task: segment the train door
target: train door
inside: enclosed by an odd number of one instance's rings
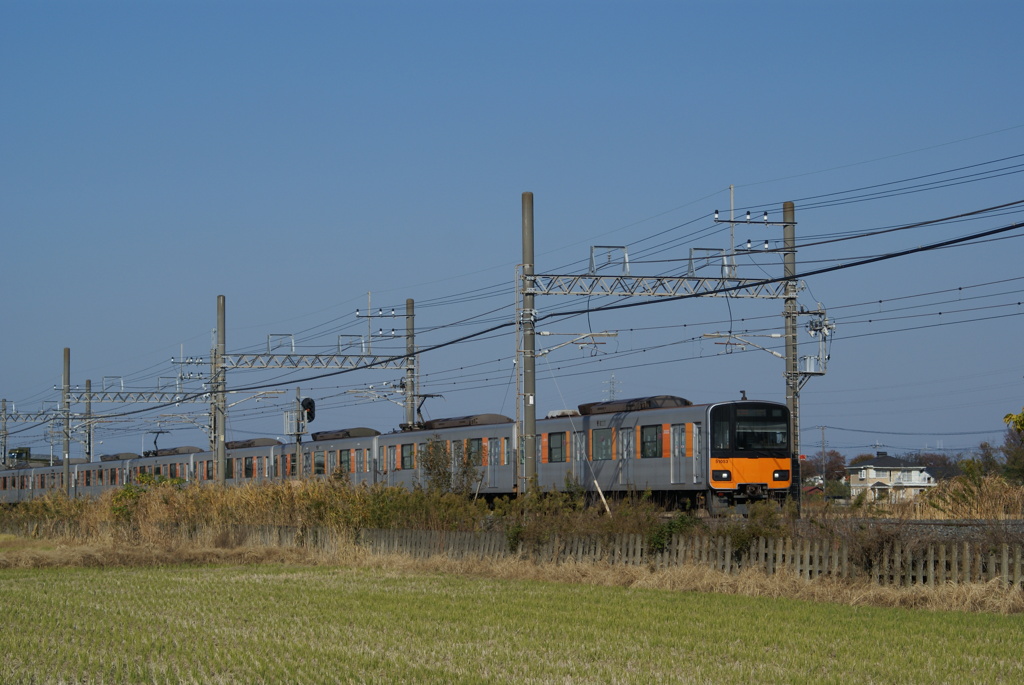
[[[704,485],[708,482],[706,469],[708,462],[708,456],[703,437],[702,424],[698,423],[693,423],[693,480],[694,484]]]
[[[674,484],[696,484],[705,482],[705,474],[704,462],[705,452],[702,446],[702,427],[700,423],[691,424],[673,424],[671,428],[671,469],[670,482]]]
[[[617,431],[619,439],[618,463],[619,485],[630,485],[632,482],[632,474],[634,466],[635,454],[635,434],[633,426],[624,426]]]
[[[487,479],[487,486],[491,488],[496,487],[496,476],[497,466],[499,466],[501,461],[501,438],[488,438],[487,442],[488,446],[487,451],[487,465],[486,469]]]
[[[683,484],[687,482],[687,475],[686,471],[687,459],[686,455],[687,445],[687,424],[672,424],[671,430],[670,473],[670,482],[673,484]]]
[[[586,437],[586,433],[582,431],[574,431],[572,434],[571,454],[572,474],[575,480],[579,483],[589,480],[585,472],[587,468]]]
[[[383,468],[384,446],[380,445],[376,437],[375,437],[369,450],[368,458],[371,462],[371,472],[370,477],[371,483],[377,484]]]

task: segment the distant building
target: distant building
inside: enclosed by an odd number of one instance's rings
[[[824,496],[824,489],[820,485],[814,484],[816,485],[806,485],[802,488],[802,492],[804,496]]]
[[[863,492],[867,491],[869,501],[906,501],[914,498],[936,485],[936,479],[929,471],[929,467],[889,456],[885,453],[879,453],[875,458],[868,462],[846,467],[850,488],[850,498],[855,499]]]

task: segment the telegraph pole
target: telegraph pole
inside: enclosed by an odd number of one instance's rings
[[[799,410],[800,375],[798,367],[797,324],[796,242],[795,237],[795,205],[791,200],[783,203],[783,252],[785,287],[784,305],[786,372],[786,395],[787,405],[790,411],[790,426],[791,444],[796,465],[800,453]]]
[[[535,366],[536,360],[535,337],[535,322],[536,316],[533,278],[534,272],[534,213],[532,192],[523,192],[522,197],[522,301],[521,322],[523,334],[523,416],[523,444],[525,468],[525,491],[529,493],[537,478],[536,419],[536,389]]]
[[[211,439],[216,465],[216,475],[217,483],[223,486],[226,481],[226,450],[225,445],[226,425],[226,370],[223,363],[226,347],[225,348],[226,335],[225,296],[220,294],[217,298],[217,322],[216,341],[211,358]]]
[[[91,462],[93,458],[93,438],[92,409],[91,404],[92,402],[91,379],[85,380],[86,406],[85,419],[86,432],[85,449],[87,462]]]
[[[63,348],[63,368],[61,409],[63,417],[63,440],[62,444],[63,460],[63,473],[67,496],[70,498],[72,494],[72,489],[70,475],[70,407],[69,403],[70,387],[70,348]]]
[[[410,426],[415,425],[416,370],[415,355],[415,349],[414,300],[410,298],[406,300],[406,364],[405,387],[405,408],[406,424]]]
[[[299,478],[305,477],[304,469],[302,449],[302,438],[304,423],[303,409],[302,404],[301,389],[297,385],[296,390],[296,404],[294,428],[294,435],[296,448],[295,463],[292,473],[297,473]]]

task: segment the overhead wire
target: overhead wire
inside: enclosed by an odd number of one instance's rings
[[[809,196],[800,200],[805,201],[819,197],[834,196],[856,192],[860,192],[868,189],[908,182],[956,172],[970,168],[974,168],[1016,158],[1021,154],[992,161],[931,174],[924,175],[873,186],[866,186],[845,191],[840,191],[819,196]],[[623,305],[591,308],[589,307],[584,310],[573,310],[567,306],[562,308],[553,308],[544,314],[544,318],[557,318],[563,320],[584,312],[588,314],[597,311],[606,311],[623,308]],[[848,268],[865,264],[882,259],[888,259],[913,253],[913,251],[908,251],[896,254],[887,254],[876,257],[867,258],[835,267],[825,270],[809,272],[798,276],[803,277],[810,275],[815,275],[840,268]],[[640,244],[654,239],[659,236],[667,234],[683,226],[691,225],[701,220],[698,218],[659,232],[641,239],[630,244]],[[473,321],[486,315],[486,313],[471,317],[467,317],[459,322],[455,322],[434,327],[430,330],[444,330],[451,327],[462,325],[469,325]],[[444,306],[448,304],[456,304],[467,301],[464,299],[450,298],[450,302],[446,302],[444,298],[436,298],[436,301],[424,306]],[[490,286],[494,289],[493,295],[481,295],[477,297],[495,297],[500,295],[507,296],[507,284]],[[442,343],[440,347],[430,348],[435,349],[468,340],[477,338],[482,333],[478,332],[467,336],[463,336],[455,340]],[[982,172],[982,173],[959,177],[955,180],[961,180],[990,174],[978,180],[985,180],[993,177],[990,172]],[[279,384],[290,384],[299,371],[279,375],[278,380],[285,378],[292,379]],[[313,332],[332,322],[326,322],[306,329],[299,333]],[[508,322],[491,327],[488,331],[494,331],[508,327]],[[506,305],[489,311],[493,314],[508,309],[513,305]],[[147,377],[143,375],[146,369],[129,377],[134,379]],[[867,201],[878,197],[859,197],[857,201]],[[1016,165],[1011,167],[1005,167],[1002,171],[1016,169]],[[906,230],[908,227],[899,227],[890,230]],[[160,371],[155,371],[148,377],[155,377]],[[978,210],[979,212],[992,211],[993,207],[986,210]],[[647,303],[627,303],[634,306]],[[943,183],[952,182],[952,179],[944,179]],[[807,246],[819,243],[804,243],[803,246]],[[922,188],[932,184],[918,184]],[[331,321],[337,322],[344,317],[340,317]],[[959,244],[958,241],[949,241],[953,244]],[[1009,203],[1003,207],[1018,203]],[[847,197],[843,202],[850,201]],[[702,230],[712,230],[710,227]],[[938,249],[936,246],[930,249]],[[357,325],[353,323],[349,327]],[[148,367],[152,369],[156,367]]]

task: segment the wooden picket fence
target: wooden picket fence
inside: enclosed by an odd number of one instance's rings
[[[729,538],[721,536],[673,536],[661,550],[651,551],[642,535],[624,534],[603,538],[595,536],[554,537],[535,546],[520,544],[511,551],[506,536],[499,532],[466,532],[398,530],[361,530],[357,542],[375,553],[400,553],[422,558],[438,555],[456,559],[516,557],[542,563],[597,563],[641,565],[663,568],[689,564],[705,566],[726,573],[736,573],[748,569],[757,569],[768,575],[784,573],[810,580],[824,576],[842,579],[866,579],[881,585],[908,586],[998,582],[1003,585],[1024,589],[1021,547],[1003,544],[999,549],[982,549],[968,542],[913,547],[896,543],[862,564],[852,559],[847,541],[831,541],[757,538],[742,552],[735,551]]]
[[[755,568],[768,575],[783,573],[811,580],[822,577],[868,580],[879,585],[895,586],[960,584],[997,582],[1005,587],[1024,589],[1024,568],[1021,545],[981,545],[966,541],[912,545],[896,542],[865,558],[852,555],[846,540],[773,539],[757,538],[739,552],[729,537],[712,535],[674,536],[656,551],[643,536],[634,534],[558,537],[534,544],[517,543],[513,550],[505,533],[497,531],[481,532],[363,529],[355,535],[355,542],[375,553],[398,553],[420,558],[443,556],[450,558],[519,558],[541,563],[599,563],[666,568],[683,565],[700,565],[729,574]],[[336,554],[353,541],[351,533],[326,528],[265,525],[230,525],[213,527],[199,526],[190,527],[168,526],[164,532],[168,539],[179,538],[197,544],[216,546],[303,547]],[[75,527],[66,523],[26,522],[0,525],[0,532],[25,537],[76,537]]]

